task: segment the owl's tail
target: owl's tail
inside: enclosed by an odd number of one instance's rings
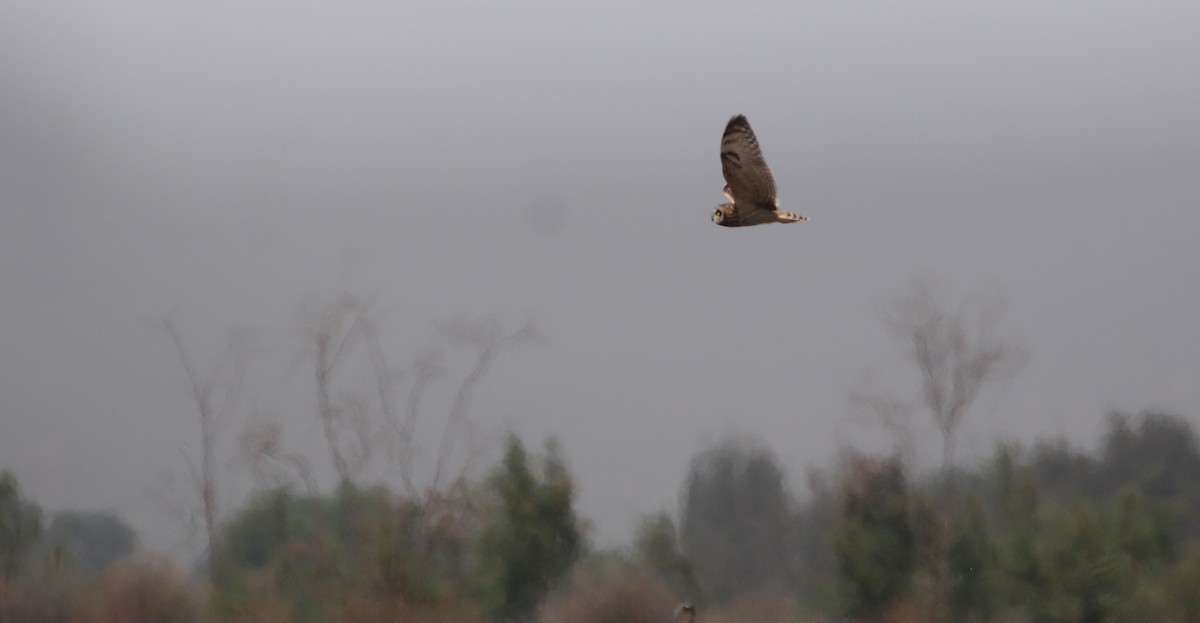
[[[776,209],[775,214],[778,222],[783,223],[789,223],[801,221],[807,221],[808,217],[785,211]]]

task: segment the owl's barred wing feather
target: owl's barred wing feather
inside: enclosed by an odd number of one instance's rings
[[[720,154],[723,174],[729,191],[735,202],[773,208],[776,204],[776,191],[773,176],[763,157],[756,137],[744,115],[737,115],[728,122],[722,137]]]

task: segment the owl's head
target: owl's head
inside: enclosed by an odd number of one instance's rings
[[[734,204],[727,203],[718,205],[711,216],[711,220],[716,224],[728,227],[735,227],[739,225],[739,217],[738,212]]]

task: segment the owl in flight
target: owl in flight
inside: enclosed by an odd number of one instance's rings
[[[713,223],[727,227],[737,227],[779,222],[786,223],[808,220],[807,217],[778,209],[774,179],[762,155],[755,135],[744,115],[737,115],[728,122],[722,137],[720,152],[723,175],[727,183],[723,192],[731,202],[719,205],[712,215]]]

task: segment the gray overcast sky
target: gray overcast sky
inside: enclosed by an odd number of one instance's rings
[[[879,432],[847,415],[845,393],[867,368],[903,389],[900,357],[876,309],[917,275],[944,283],[950,294],[998,289],[1008,301],[1002,332],[1022,339],[1029,364],[974,411],[960,446],[966,454],[987,452],[995,439],[1061,434],[1089,444],[1109,409],[1169,408],[1194,419],[1200,411],[1200,4],[1192,2],[816,3],[606,2],[587,7],[565,2],[60,1],[0,3],[0,467],[14,470],[28,494],[48,507],[117,508],[162,546],[174,531],[157,489],[184,500],[182,452],[195,452],[196,427],[171,343],[147,323],[173,309],[198,358],[211,360],[232,328],[249,327],[261,348],[247,383],[244,410],[272,413],[327,472],[297,332],[303,306],[347,290],[375,299],[389,356],[401,370],[439,339],[435,322],[492,315],[514,327],[531,317],[546,340],[504,354],[478,391],[474,415],[490,440],[515,429],[532,445],[548,434],[560,437],[601,542],[625,539],[639,513],[674,507],[690,456],[707,440],[732,431],[765,438],[784,460],[798,488],[805,465],[828,463],[838,444],[880,445]],[[717,149],[723,124],[735,113],[747,113],[776,174],[783,207],[812,217],[807,224],[727,230],[708,221],[722,188]],[[226,509],[246,490],[243,478],[226,489]],[[234,479],[240,472],[231,440],[222,450]]]

